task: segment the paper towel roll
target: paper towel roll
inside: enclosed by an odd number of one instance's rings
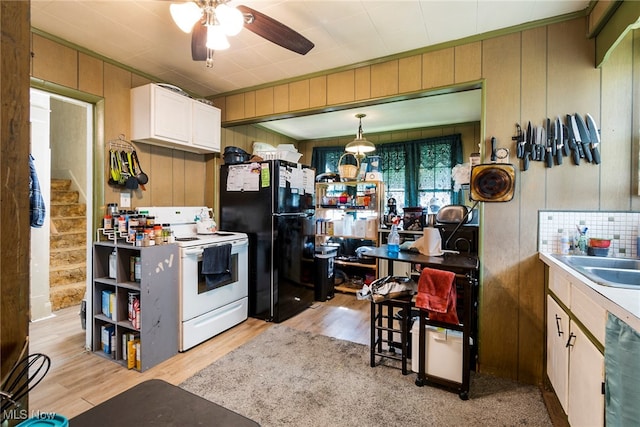
[[[442,255],[442,247],[441,236],[438,228],[427,227],[423,229],[424,249],[426,255]]]

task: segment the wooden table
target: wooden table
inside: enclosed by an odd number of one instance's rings
[[[458,304],[458,316],[461,323],[457,325],[429,320],[427,310],[419,309],[419,347],[418,351],[419,359],[419,369],[415,383],[418,387],[427,384],[438,385],[459,393],[459,397],[463,400],[468,400],[470,377],[470,370],[475,368],[475,358],[477,354],[477,304],[479,261],[478,256],[471,254],[460,254],[446,253],[442,256],[427,256],[413,251],[401,251],[397,254],[389,254],[386,244],[366,252],[366,256],[388,261],[388,274],[393,275],[393,262],[406,262],[432,268],[455,272],[458,300],[462,299],[462,307]],[[443,378],[428,375],[425,371],[425,352],[424,352],[426,336],[425,330],[427,325],[463,332],[462,363],[462,379],[460,383]],[[376,343],[372,326],[372,346]],[[372,348],[372,358],[375,350]],[[372,307],[372,317],[374,312]]]
[[[163,427],[218,426],[241,427],[259,427],[259,424],[243,416],[178,387],[158,379],[153,379],[141,383],[118,395],[69,420],[70,427],[144,427],[148,426]]]

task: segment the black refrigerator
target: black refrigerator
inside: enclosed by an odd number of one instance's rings
[[[276,322],[281,322],[308,308],[313,303],[314,293],[313,287],[302,282],[308,274],[304,270],[314,266],[308,260],[313,258],[314,226],[314,194],[315,172],[310,167],[281,160],[269,160],[262,162],[222,165],[220,172],[220,207],[219,228],[223,231],[234,231],[246,233],[249,237],[249,316]]]

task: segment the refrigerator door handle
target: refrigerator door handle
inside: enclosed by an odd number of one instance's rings
[[[294,213],[273,213],[272,215],[276,217],[298,217],[305,218],[313,216],[313,214],[311,213],[303,213],[298,212]]]

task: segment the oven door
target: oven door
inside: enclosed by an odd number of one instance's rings
[[[248,297],[248,239],[233,241],[231,254],[232,260],[231,280],[218,287],[211,289],[207,287],[205,277],[201,274],[203,254],[205,247],[216,246],[216,244],[181,249],[181,281],[180,285],[181,307],[181,321],[184,322],[243,298]]]

